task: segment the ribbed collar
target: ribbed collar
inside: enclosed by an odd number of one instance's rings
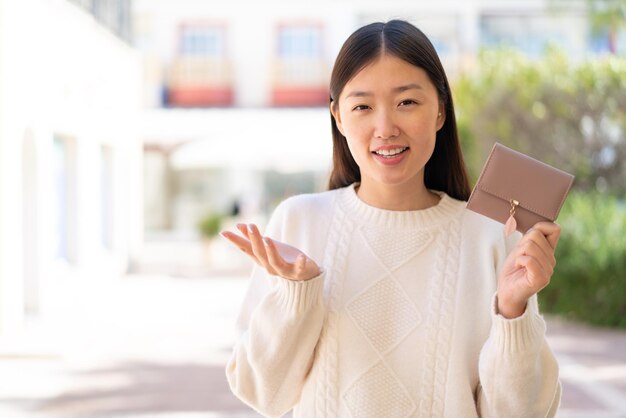
[[[440,201],[436,205],[422,210],[396,211],[377,208],[369,205],[361,200],[358,196],[355,189],[356,183],[339,190],[339,204],[344,208],[351,218],[360,223],[376,224],[388,228],[424,228],[431,227],[448,222],[461,213],[467,203],[452,198],[442,191],[430,190],[441,197]]]

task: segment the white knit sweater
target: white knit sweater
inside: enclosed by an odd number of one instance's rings
[[[276,209],[265,234],[301,249],[322,267],[320,276],[300,283],[269,275],[261,268],[255,269],[238,323],[242,333],[225,371],[232,390],[238,397],[265,416],[278,417],[294,408],[294,417],[353,417],[357,418],[448,417],[544,418],[554,416],[561,397],[557,363],[545,340],[545,325],[533,297],[523,316],[509,321],[496,313],[496,275],[510,249],[521,236],[505,239],[502,226],[465,208],[465,204],[442,193],[440,202],[434,207],[416,211],[388,211],[369,206],[358,198],[353,185],[342,189],[287,199]]]

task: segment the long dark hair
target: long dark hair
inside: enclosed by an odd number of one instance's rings
[[[392,20],[386,23],[379,22],[370,24],[360,28],[349,37],[341,48],[334,65],[330,82],[330,100],[336,106],[340,95],[346,85],[358,72],[384,54],[392,55],[424,70],[437,90],[439,98],[445,109],[445,123],[436,135],[436,145],[432,156],[425,166],[424,180],[426,188],[441,191],[458,200],[468,200],[471,191],[459,143],[453,103],[447,78],[439,58],[432,44],[423,32],[408,22],[400,20]],[[333,142],[333,166],[328,187],[330,191],[360,181],[361,177],[359,168],[351,154],[344,136],[339,131],[335,120],[331,112],[331,119]]]

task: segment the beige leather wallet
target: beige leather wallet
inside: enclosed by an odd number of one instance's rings
[[[496,142],[467,203],[467,208],[504,224],[507,235],[516,230],[524,233],[539,221],[555,221],[559,213],[574,180],[574,176],[523,154],[508,148]]]

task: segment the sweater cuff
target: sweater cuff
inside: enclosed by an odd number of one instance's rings
[[[302,281],[289,280],[281,277],[277,277],[278,293],[281,306],[289,312],[296,314],[303,313],[318,303],[321,299],[324,282],[324,272],[322,271],[319,275],[311,279]]]
[[[539,314],[536,296],[530,298],[523,314],[516,318],[508,319],[498,313],[498,302],[497,293],[493,296],[492,305],[492,336],[494,348],[503,354],[517,355],[524,353],[533,352],[541,347],[545,335],[546,327],[545,321]]]

